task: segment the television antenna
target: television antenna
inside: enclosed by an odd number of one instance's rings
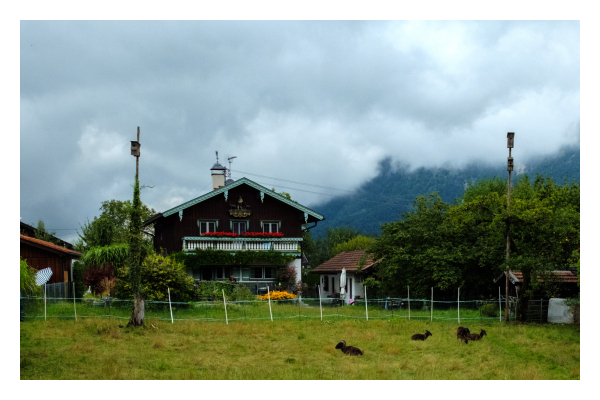
[[[231,179],[231,168],[232,160],[238,157],[236,156],[232,156],[227,158],[229,163],[229,169],[227,171],[227,179]]]

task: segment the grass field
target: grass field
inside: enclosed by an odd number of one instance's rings
[[[580,379],[580,326],[523,324],[473,321],[461,324],[476,332],[484,328],[488,334],[480,341],[459,345],[456,340],[457,322],[435,322],[400,319],[361,320],[341,319],[322,322],[318,319],[293,319],[248,321],[239,320],[228,325],[222,322],[178,321],[174,324],[160,320],[146,319],[146,325],[154,324],[158,328],[118,328],[119,323],[125,324],[123,320],[87,318],[76,321],[56,319],[28,321],[20,323],[20,379],[528,379]],[[334,347],[342,339],[365,352],[361,357],[346,356]],[[410,341],[412,333],[424,333],[425,328],[434,334],[424,342]]]

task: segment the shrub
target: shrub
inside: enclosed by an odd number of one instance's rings
[[[284,267],[279,270],[276,282],[286,287],[289,285],[295,285],[297,281],[297,276],[296,271],[294,268],[290,267]]]
[[[269,300],[269,296],[270,296],[270,300],[274,301],[275,300],[280,300],[295,299],[296,295],[286,292],[276,291],[272,291],[262,296],[257,296],[258,299],[263,300]]]
[[[254,300],[255,298],[250,289],[244,285],[235,285],[232,291],[232,299],[235,300]]]
[[[193,298],[195,291],[193,278],[187,276],[183,263],[178,262],[171,258],[155,254],[150,254],[142,261],[141,272],[141,284],[143,289],[144,299],[151,300],[166,301],[168,298],[168,290],[169,288],[172,301],[188,301]],[[127,274],[127,268],[123,268],[119,270],[118,279],[115,290],[116,296],[122,298],[133,298],[133,292]]]
[[[480,308],[482,315],[490,317],[497,317],[498,315],[499,310],[498,309],[498,305],[494,303],[484,303]]]
[[[37,272],[34,268],[30,267],[24,259],[20,259],[20,290],[23,295],[34,295],[42,293],[40,287],[36,285],[35,280]]]
[[[222,299],[223,291],[224,291],[226,298],[231,298],[234,287],[232,286],[240,286],[238,285],[232,285],[227,282],[223,281],[202,281],[195,283],[195,294],[200,297],[210,297],[214,299]]]

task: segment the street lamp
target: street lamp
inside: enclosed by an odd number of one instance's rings
[[[514,161],[512,156],[511,158],[511,151],[514,146],[514,132],[507,132],[507,146],[509,150],[509,156],[507,162],[508,179],[507,190],[507,214],[508,214],[510,202],[511,173],[514,168]],[[505,304],[505,321],[509,322],[509,282],[510,268],[508,262],[510,255],[510,230],[509,221],[507,221],[507,236],[506,253],[507,267],[506,276],[505,297],[506,295]]]

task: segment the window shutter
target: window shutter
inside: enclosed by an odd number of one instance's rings
[[[249,281],[250,279],[250,269],[246,267],[244,268],[242,268],[242,281]]]

